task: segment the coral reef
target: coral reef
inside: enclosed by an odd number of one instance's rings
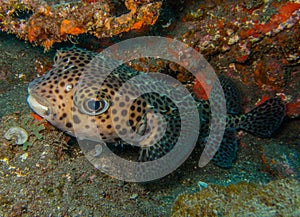
[[[297,66],[299,65],[299,37],[300,3],[296,1],[251,1],[251,3],[245,3],[248,1],[230,2],[219,2],[209,7],[203,3],[195,1],[184,11],[184,15],[177,24],[177,28],[173,31],[173,35],[196,49],[209,59],[210,62],[216,70],[223,73],[240,80],[246,84],[256,84],[260,89],[280,92],[284,92],[284,88],[291,80],[296,79],[298,72]]]
[[[292,103],[288,103],[287,106],[287,116],[289,116],[293,118],[300,117],[300,99],[296,102]]]
[[[92,34],[99,38],[108,37],[132,30],[141,28],[146,25],[153,25],[159,16],[159,11],[161,6],[161,2],[149,1],[143,0],[139,1],[131,0],[126,0],[125,5],[129,12],[118,16],[114,16],[109,1],[81,1],[77,2],[63,3],[56,5],[50,5],[43,1],[29,0],[16,1],[16,0],[1,1],[0,12],[0,29],[9,33],[15,34],[22,39],[27,40],[31,43],[43,45],[47,51],[55,42],[60,42],[65,41],[73,36],[85,33]]]
[[[194,48],[203,54],[214,68],[217,74],[223,74],[243,82],[247,88],[254,88],[257,95],[256,100],[261,97],[259,90],[270,97],[278,93],[285,93],[288,97],[287,102],[292,103],[299,101],[300,97],[295,88],[297,80],[299,80],[299,61],[300,3],[296,1],[270,1],[253,1],[249,2],[245,1],[234,2],[230,1],[211,1],[210,3],[199,1],[188,1],[176,22],[176,26],[167,35],[183,42]],[[190,86],[191,80],[195,80],[183,67],[166,61],[153,61],[146,58],[132,64],[137,70],[148,71],[162,71],[172,75],[185,84],[189,85],[189,89],[194,91],[197,96],[201,98],[208,98],[201,93],[199,85],[196,81],[194,87]],[[291,107],[293,113],[297,112],[291,103]]]
[[[209,185],[209,187],[199,192],[192,194],[179,195],[173,207],[172,216],[175,217],[187,216],[194,217],[199,216],[203,217],[224,216],[290,216],[298,216],[300,212],[300,182],[294,179],[283,179],[279,180],[273,181],[264,186],[256,185],[243,182],[225,187],[214,185]]]

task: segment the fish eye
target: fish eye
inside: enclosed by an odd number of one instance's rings
[[[65,88],[66,92],[69,92],[73,87],[73,85],[72,84],[68,84],[68,86],[67,84]]]
[[[86,114],[91,115],[98,115],[104,112],[108,109],[109,105],[109,103],[105,100],[101,99],[101,100],[90,99],[86,99],[83,104],[83,109]]]

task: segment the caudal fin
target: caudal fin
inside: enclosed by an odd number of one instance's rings
[[[249,112],[245,114],[240,117],[240,121],[239,128],[259,137],[270,137],[277,131],[281,124],[284,118],[285,114],[285,103],[279,98],[271,98]]]

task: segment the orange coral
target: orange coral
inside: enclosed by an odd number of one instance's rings
[[[55,39],[47,39],[42,42],[41,43],[42,46],[47,50],[51,48],[55,41],[53,40]]]
[[[127,8],[128,9],[133,12],[136,12],[137,6],[134,0],[127,0],[126,2],[125,0],[125,5]]]
[[[139,29],[144,25],[142,24],[144,23],[142,19],[141,21],[139,21],[133,25],[130,29]]]
[[[236,59],[237,61],[241,63],[245,62],[248,58],[250,56],[246,55],[241,55],[243,56],[238,56]]]
[[[281,16],[281,20],[282,22],[286,20],[293,12],[299,9],[300,9],[300,4],[296,2],[289,2],[287,3],[281,7],[278,11]]]
[[[121,16],[113,19],[112,20],[120,25],[129,24],[127,28],[123,31],[127,32],[131,30],[135,30],[142,29],[144,26],[149,25],[153,25],[156,21],[159,15],[154,13],[150,10],[150,6],[147,5],[140,8],[140,11],[137,11],[135,7],[132,4],[133,1],[131,0],[129,6],[127,3],[127,8],[131,10],[130,13]],[[155,8],[160,8],[162,4],[158,3],[156,3],[151,5]],[[135,19],[131,19],[135,16],[138,17]],[[112,22],[106,22],[109,24]]]
[[[271,87],[276,90],[280,89],[284,84],[284,69],[281,60],[274,59],[272,58],[268,58],[270,59],[265,59],[258,61],[256,67],[254,71],[254,77],[256,84],[260,86],[267,85]]]
[[[264,94],[261,98],[261,99],[258,100],[255,104],[255,106],[259,106],[260,105],[269,99],[271,98],[265,95]]]
[[[31,20],[30,24],[29,22],[28,35],[28,39],[31,44],[34,40],[35,42],[36,36],[40,30],[36,25],[35,27],[35,23],[34,20]]]
[[[157,20],[162,3],[158,2],[149,3],[147,0],[126,0],[125,3],[130,12],[117,17],[112,14],[112,8],[110,0],[87,0],[75,2],[64,4],[60,4],[56,7],[51,7],[45,2],[41,2],[34,0],[30,0],[20,3],[22,10],[31,12],[27,19],[22,19],[14,16],[15,12],[14,5],[16,1],[4,1],[0,8],[0,21],[5,20],[5,22],[0,22],[0,28],[5,31],[15,34],[21,39],[25,39],[32,43],[43,45],[47,51],[55,42],[67,41],[67,35],[78,35],[84,33],[92,34],[99,38],[103,38],[108,37],[132,30],[140,29],[148,25],[154,24]]]
[[[299,118],[300,114],[300,100],[299,102],[291,103],[287,103],[286,108],[286,115],[291,117],[295,116],[296,117],[298,116]]]
[[[251,36],[255,38],[259,36],[259,32],[264,34],[269,32],[274,29],[275,29],[282,23],[283,23],[288,20],[293,13],[297,10],[300,9],[300,4],[296,2],[287,2],[286,4],[280,7],[277,11],[278,13],[273,15],[270,19],[270,21],[265,24],[255,24],[253,28],[246,30],[244,30],[240,31],[240,36],[241,38],[245,38],[249,36]]]
[[[156,16],[152,13],[145,13],[140,21],[136,22],[130,29],[132,30],[135,29],[139,29],[143,27],[144,24],[145,26],[145,22],[147,24],[153,25],[156,21],[158,17]]]
[[[62,21],[60,27],[60,32],[62,35],[66,34],[77,35],[81,34],[85,32],[84,28],[81,28],[76,25],[74,21],[68,20],[66,19]]]

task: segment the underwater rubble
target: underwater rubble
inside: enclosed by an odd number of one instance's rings
[[[230,216],[266,216],[270,217],[275,216],[298,216],[300,213],[300,182],[294,179],[283,179],[281,180],[272,181],[266,185],[256,185],[249,183],[241,182],[237,184],[224,187],[215,185],[211,185],[199,192],[192,194],[184,194],[179,196],[175,202],[172,212],[172,217],[183,217],[187,216],[194,217],[207,217]]]

